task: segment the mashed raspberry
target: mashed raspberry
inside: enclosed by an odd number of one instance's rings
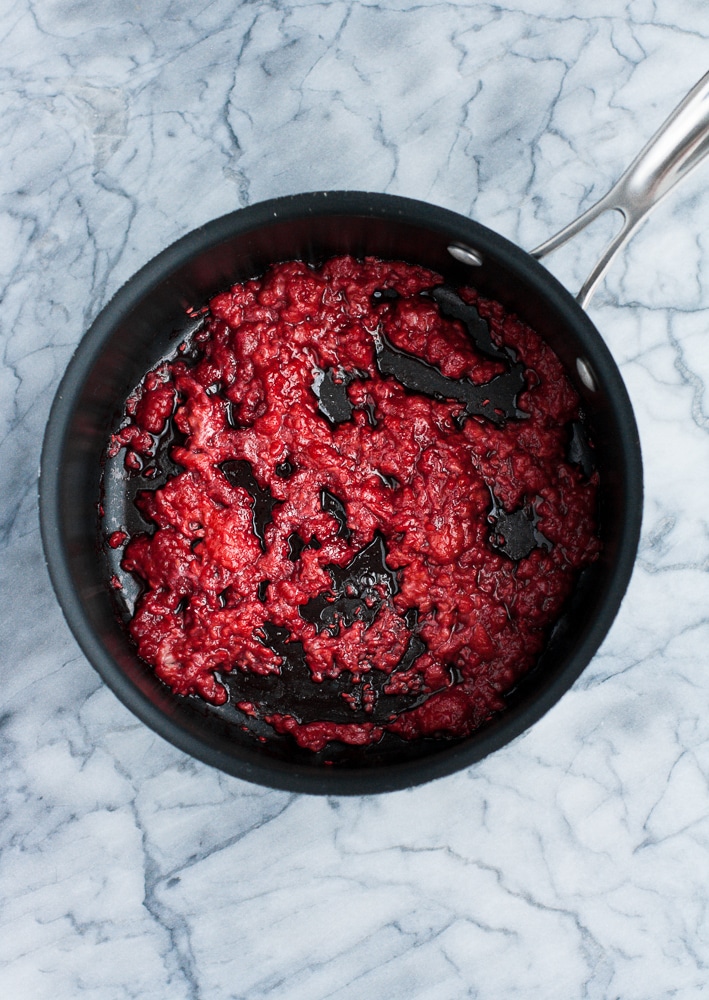
[[[110,456],[124,448],[127,475],[146,480],[135,500],[147,530],[131,534],[123,551],[122,570],[138,577],[144,587],[128,626],[141,657],[179,694],[232,704],[245,718],[256,717],[316,752],[333,740],[360,745],[375,743],[388,731],[406,739],[464,737],[504,706],[503,696],[536,661],[581,569],[598,556],[594,503],[597,484],[579,414],[579,401],[558,359],[535,332],[471,289],[447,289],[438,275],[409,264],[340,257],[315,269],[299,261],[276,265],[262,278],[237,285],[212,299],[204,325],[181,356],[150,371],[127,402],[123,426],[111,437]]]

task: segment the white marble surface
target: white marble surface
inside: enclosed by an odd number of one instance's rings
[[[7,0],[0,14],[2,367],[0,389],[2,795],[0,801],[0,995],[17,1000],[222,999],[530,1000],[695,998],[709,991],[709,519],[709,405],[704,390],[709,374],[709,163],[662,205],[616,266],[590,311],[622,368],[640,423],[646,473],[645,521],[639,560],[623,608],[601,651],[571,691],[531,732],[469,771],[412,790],[378,797],[330,800],[266,790],[220,774],[184,756],[133,719],[104,686],[76,647],[54,598],[43,563],[37,523],[36,470],[46,416],[61,373],[85,328],[122,282],[161,248],[205,220],[262,198],[304,190],[350,187],[410,195],[467,213],[530,248],[599,196],[709,64],[709,9],[704,0],[516,0],[503,6],[470,2],[236,2],[232,0]],[[568,252],[557,267],[569,286],[577,288],[603,234]]]

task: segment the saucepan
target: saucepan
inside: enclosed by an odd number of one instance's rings
[[[477,222],[427,203],[389,195],[348,191],[305,193],[247,207],[200,227],[159,254],[122,287],[85,334],[59,386],[46,429],[39,480],[41,527],[48,568],[59,603],[83,652],[110,688],[138,718],[185,752],[228,773],[273,787],[310,793],[353,794],[380,792],[415,785],[469,766],[519,736],[560,699],[593,657],[616,616],[635,563],[642,513],[642,463],[637,428],[629,398],[612,356],[584,309],[610,261],[648,212],[709,151],[709,74],[698,83],[604,199],[531,254]],[[189,335],[195,314],[219,291],[263,273],[275,262],[297,259],[312,263],[343,254],[409,262],[437,272],[452,287],[472,286],[539,332],[560,358],[581,399],[599,475],[598,518],[602,555],[582,576],[536,667],[506,696],[506,707],[465,739],[385,740],[371,747],[332,746],[326,756],[298,747],[288,735],[254,733],[238,719],[198,698],[176,696],[139,657],[115,603],[100,513],[107,441],[120,420],[126,398],[147,372]],[[607,210],[619,211],[624,223],[577,297],[568,292],[538,261]]]

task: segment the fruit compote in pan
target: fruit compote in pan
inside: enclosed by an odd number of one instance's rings
[[[387,732],[405,738],[463,738],[504,707],[503,696],[536,661],[582,569],[595,560],[601,547],[596,532],[596,472],[581,418],[580,402],[559,360],[536,333],[470,289],[453,290],[427,269],[397,262],[337,257],[316,268],[298,261],[276,265],[261,279],[239,284],[211,300],[204,326],[144,380],[130,399],[123,425],[110,442],[109,457],[122,459],[137,515],[107,508],[109,523],[126,522],[109,534],[109,545],[124,551],[114,579],[118,592],[135,593],[131,572],[143,587],[125,606],[139,653],[174,691],[231,707],[244,725],[254,718],[292,735],[299,745],[321,752],[332,740],[357,745],[377,744]]]

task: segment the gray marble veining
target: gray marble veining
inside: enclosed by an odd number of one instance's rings
[[[646,473],[644,528],[636,570],[618,619],[598,655],[569,693],[534,729],[475,768],[421,788],[374,798],[322,799],[267,790],[222,775],[186,757],[137,722],[99,681],[68,632],[48,582],[37,527],[36,476],[44,424],[58,380],[86,327],[125,280],[162,248],[207,219],[272,196],[314,189],[351,188],[409,195],[471,215],[526,247],[535,246],[603,193],[687,90],[707,69],[709,10],[700,0],[524,0],[503,6],[473,2],[244,2],[13,0],[0,13],[1,198],[0,535],[1,623],[0,992],[19,1000],[198,998],[221,1000],[355,1000],[367,996],[406,1000],[527,1000],[696,998],[709,989],[709,518],[709,409],[705,389],[709,375],[709,167],[701,168],[662,205],[616,264],[590,310],[621,368],[639,420]],[[549,264],[572,289],[579,287],[608,230],[603,226]]]

